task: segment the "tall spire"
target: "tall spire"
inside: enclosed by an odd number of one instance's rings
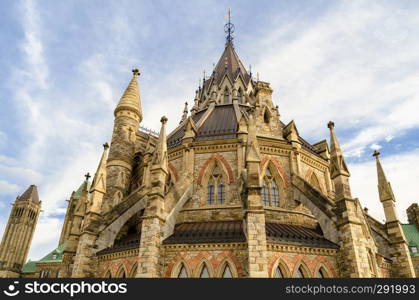
[[[348,176],[349,178],[350,174],[345,161],[343,155],[341,148],[334,131],[334,122],[330,121],[328,124],[328,128],[330,129],[330,143],[331,165],[331,175],[332,179],[340,175]]]
[[[26,191],[20,196],[18,197],[16,201],[20,201],[21,202],[26,201],[28,202],[39,203],[39,197],[38,193],[37,186],[33,185],[30,185]]]
[[[395,202],[395,198],[390,184],[387,180],[384,172],[383,168],[379,159],[380,152],[376,151],[374,151],[373,156],[375,157],[376,161],[377,172],[378,182],[378,186],[380,201],[382,202],[390,200],[394,202]]]
[[[166,125],[167,121],[168,121],[167,117],[163,116],[161,119],[161,123],[162,123],[158,141],[152,162],[153,166],[152,169],[160,168],[166,172],[167,174],[168,172],[168,167],[167,146]]]
[[[141,123],[142,117],[142,113],[140,97],[140,93],[138,85],[138,81],[137,78],[139,77],[140,73],[138,69],[132,69],[133,76],[119,102],[114,112],[115,117],[119,111],[124,110],[128,110],[132,111],[137,114]]]
[[[184,122],[187,118],[188,114],[188,104],[189,103],[185,102],[185,105],[181,121],[180,122],[180,123]]]
[[[89,210],[99,214],[101,211],[103,195],[106,193],[106,183],[107,169],[106,169],[108,153],[109,146],[106,142],[103,146],[104,149],[96,172],[90,189],[91,197],[91,204]]]

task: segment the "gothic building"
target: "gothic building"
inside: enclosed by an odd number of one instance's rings
[[[70,197],[58,247],[39,261],[25,262],[40,209],[36,187],[32,186],[15,201],[0,249],[0,277],[294,277],[415,277],[408,241],[396,213],[394,196],[379,159],[379,153],[374,154],[377,163],[379,198],[367,201],[381,201],[386,218],[385,224],[377,221],[362,208],[360,200],[352,196],[349,181],[350,174],[335,131],[335,124],[329,121],[330,139],[311,144],[300,136],[295,121],[285,124],[281,121],[279,109],[273,104],[270,84],[254,78],[244,66],[236,52],[230,31],[225,48],[212,73],[197,90],[190,112],[186,105],[179,125],[170,133],[166,133],[167,117],[161,117],[161,128],[158,134],[142,129],[143,112],[138,81],[141,73],[136,69],[114,112],[114,125],[111,143],[103,145],[103,153],[92,181],[88,177]]]

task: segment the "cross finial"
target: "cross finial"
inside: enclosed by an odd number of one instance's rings
[[[132,69],[132,71],[134,76],[139,76],[140,75],[140,71],[136,68]]]
[[[333,129],[335,125],[333,121],[329,121],[327,125],[329,129]]]
[[[380,154],[381,153],[376,150],[374,150],[373,157],[376,157],[377,158]]]
[[[228,13],[226,16],[227,19],[228,17],[228,22],[224,27],[225,33],[227,34],[226,41],[227,39],[227,44],[232,43],[234,30],[235,29],[234,24],[231,23],[231,11],[232,10],[228,9]]]
[[[86,181],[88,181],[91,176],[89,172],[85,175]]]

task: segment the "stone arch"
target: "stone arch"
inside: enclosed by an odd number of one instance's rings
[[[177,182],[179,178],[178,173],[175,167],[169,162],[168,164],[169,172],[171,172],[172,176],[172,179],[174,179],[174,182]]]
[[[314,270],[313,275],[313,277],[318,277],[317,274],[322,270],[323,277],[320,278],[329,278],[334,277],[331,275],[331,271],[329,271],[327,267],[321,262],[320,261]]]
[[[210,278],[211,278],[215,277],[215,273],[212,264],[205,258],[204,257],[195,269],[194,276],[195,277],[199,279],[203,268],[206,267],[208,271],[209,277]]]
[[[104,220],[110,222],[104,229],[100,231],[96,244],[97,248],[96,251],[99,251],[105,248],[112,246],[113,243],[117,235],[121,229],[131,217],[139,212],[144,208],[148,198],[144,196],[137,202],[128,209],[126,210],[116,218],[112,220]]]
[[[113,278],[112,273],[110,268],[108,269],[104,272],[104,274],[103,278]]]
[[[231,272],[232,277],[234,278],[238,278],[238,274],[236,266],[232,260],[228,257],[225,257],[221,263],[219,265],[217,269],[216,276],[216,277],[221,278],[223,277],[224,269],[225,271],[226,266],[228,266]]]
[[[263,120],[265,124],[269,124],[272,116],[272,113],[268,106],[264,105],[263,109],[262,110],[262,114]]]
[[[323,267],[326,272],[328,276],[328,278],[334,278],[338,277],[338,275],[336,269],[334,265],[330,260],[325,257],[321,256],[317,256],[312,262],[312,265],[314,265],[313,274],[314,278],[316,275],[318,270],[322,267]]]
[[[178,278],[180,272],[182,267],[184,267],[186,271],[188,279],[189,278],[191,278],[193,274],[192,270],[191,269],[184,259],[182,258],[173,266],[170,278]]]
[[[127,274],[128,274],[124,264],[122,264],[119,268],[117,272],[116,273],[115,278],[127,278]]]
[[[271,278],[274,278],[277,268],[280,268],[284,278],[289,278],[291,277],[291,273],[289,268],[288,266],[282,258],[278,258],[274,264],[271,270]]]
[[[326,190],[322,182],[314,171],[312,168],[308,169],[305,175],[305,180],[311,184],[312,184],[312,186],[319,190],[321,193],[326,194]]]
[[[216,160],[224,171],[227,177],[228,181],[229,184],[234,183],[234,177],[233,172],[231,167],[224,157],[218,153],[214,153],[210,158],[208,158],[201,168],[199,172],[197,183],[197,184],[202,186],[203,180],[206,174],[207,169],[213,164],[214,164]]]
[[[138,265],[138,263],[135,263],[131,268],[129,276],[129,278],[135,278],[137,273]]]
[[[281,163],[275,158],[269,155],[265,155],[262,159],[259,166],[260,174],[265,174],[267,168],[268,168],[269,164],[271,164],[272,168],[277,175],[281,178],[283,182],[284,190],[285,190],[289,187],[290,183],[289,177],[287,175],[284,168],[283,168]]]
[[[309,267],[308,269],[308,264],[303,260],[305,259],[301,259],[297,264],[296,262],[292,275],[293,278],[297,278],[296,277],[298,270],[301,270],[304,276],[304,278],[311,278],[313,277],[311,273]]]

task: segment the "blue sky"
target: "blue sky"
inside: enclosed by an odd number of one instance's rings
[[[138,67],[141,71],[140,84],[144,116],[143,125],[158,130],[160,117],[167,114],[170,128],[174,128],[180,119],[185,101],[193,102],[194,92],[205,68],[208,74],[224,48],[224,18],[227,8],[231,8],[236,29],[234,43],[245,66],[252,65],[253,74],[259,73],[260,79],[272,83],[275,103],[279,106],[282,121],[286,123],[294,119],[302,136],[313,143],[328,137],[327,121],[333,120],[350,168],[353,195],[379,220],[383,220],[383,212],[378,197],[375,165],[371,156],[373,149],[380,149],[385,170],[395,192],[399,216],[405,222],[405,209],[418,198],[415,188],[419,182],[419,175],[413,170],[419,163],[419,18],[419,4],[414,1],[141,1],[1,1],[0,6],[0,105],[0,234],[7,220],[11,202],[31,184],[38,184],[43,203],[43,213],[38,225],[30,254],[31,259],[39,259],[57,244],[67,199],[82,181],[85,173],[95,171],[101,152],[101,145],[110,139],[113,122],[113,110],[131,76],[131,68]]]

